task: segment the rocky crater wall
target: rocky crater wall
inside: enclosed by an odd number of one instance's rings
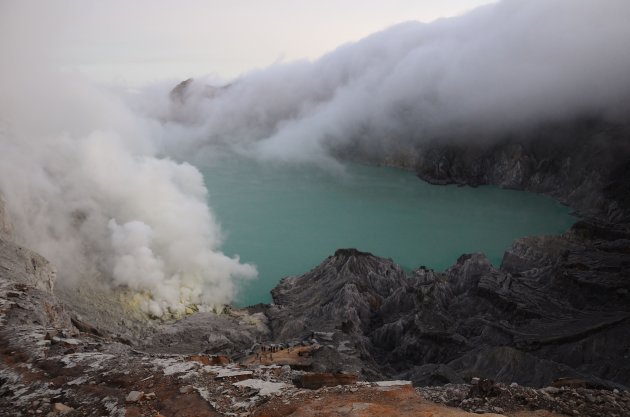
[[[380,145],[354,143],[351,148],[337,149],[339,157],[412,170],[423,180],[435,184],[453,184],[474,186],[491,185],[546,194],[575,209],[581,215],[612,223],[630,223],[630,125],[609,123],[595,120],[582,120],[575,122],[524,129],[520,132],[485,138],[481,135],[467,138],[443,138],[431,141],[416,140],[384,142]]]

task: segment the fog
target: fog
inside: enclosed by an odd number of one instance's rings
[[[425,24],[409,21],[337,49],[316,60],[281,63],[243,74],[226,82],[211,76],[198,78],[173,95],[171,80],[134,91],[100,87],[76,74],[59,73],[46,64],[48,50],[22,30],[19,21],[3,26],[0,45],[3,57],[0,73],[0,187],[20,242],[41,252],[58,267],[60,284],[69,286],[90,279],[145,294],[141,307],[154,317],[181,315],[190,304],[216,306],[233,301],[240,279],[252,279],[256,268],[222,254],[220,219],[215,219],[201,173],[192,164],[230,153],[275,163],[314,164],[327,168],[339,166],[331,151],[358,143],[376,149],[399,143],[417,144],[431,140],[490,141],[508,132],[544,123],[568,121],[585,116],[627,122],[630,110],[630,56],[628,52],[630,4],[624,0],[511,0],[479,8],[465,15]]]
[[[208,93],[207,84],[212,81],[196,80],[188,91],[189,99],[174,112],[176,121],[196,128],[193,135],[172,135],[178,139],[170,151],[180,153],[186,146],[198,153],[200,146],[224,144],[257,157],[309,161],[325,158],[327,149],[349,143],[419,142],[442,138],[457,140],[488,140],[509,132],[543,123],[570,121],[581,116],[625,122],[630,112],[630,57],[627,46],[630,39],[630,28],[626,18],[630,12],[630,3],[620,0],[539,0],[525,1],[513,0],[479,8],[461,17],[445,19],[429,24],[408,22],[373,35],[357,43],[345,45],[313,62],[304,61],[278,65],[243,75],[224,88]]]

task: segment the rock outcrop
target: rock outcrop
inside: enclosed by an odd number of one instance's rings
[[[616,124],[590,119],[524,129],[518,132],[501,136],[459,138],[455,139],[441,138],[432,141],[420,140],[410,142],[398,141],[387,142],[378,147],[373,144],[353,143],[351,148],[337,149],[339,157],[364,161],[369,163],[392,166],[415,171],[421,179],[433,184],[454,184],[474,186],[491,185],[546,194],[572,207],[582,215],[613,223],[630,223],[630,124]]]
[[[40,255],[24,247],[17,245],[14,241],[13,229],[2,197],[0,194],[0,275],[8,278],[11,282],[29,285],[46,292],[52,293],[56,277],[56,270],[50,262]]]
[[[301,276],[285,278],[272,292],[275,304],[268,309],[273,336],[277,340],[308,338],[313,337],[336,353],[336,366],[348,371],[360,371],[366,377],[388,376],[410,379],[421,385],[459,383],[473,376],[484,376],[508,383],[513,382],[534,386],[545,386],[562,377],[579,378],[596,387],[630,387],[630,281],[625,274],[630,263],[630,234],[625,229],[580,222],[563,236],[519,239],[505,254],[501,267],[496,269],[483,254],[464,255],[444,273],[421,268],[408,275],[391,261],[354,250],[339,250],[315,269]],[[315,336],[322,333],[328,334],[327,341]]]
[[[28,249],[15,244],[8,240],[0,239],[0,273],[5,274],[10,274],[14,281],[33,286],[43,291],[52,293],[56,277],[56,271],[50,262],[40,255]]]

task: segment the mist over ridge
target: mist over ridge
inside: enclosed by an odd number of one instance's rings
[[[357,143],[385,146],[389,143],[419,143],[433,139],[489,140],[502,133],[546,122],[566,121],[585,116],[625,122],[630,114],[630,56],[628,52],[630,3],[623,0],[507,0],[461,16],[426,24],[407,22],[352,44],[344,45],[317,60],[284,63],[244,74],[222,88],[202,79],[190,83],[178,97],[169,98],[170,81],[126,95],[95,86],[80,77],[47,70],[46,63],[22,57],[21,46],[4,41],[0,44],[9,62],[0,69],[0,188],[20,239],[53,261],[65,286],[90,278],[148,294],[141,308],[155,316],[180,314],[191,304],[221,305],[234,299],[238,279],[254,278],[255,268],[221,254],[220,219],[214,219],[201,173],[189,163],[227,151],[262,160],[337,166],[329,150]]]
[[[181,103],[161,112],[164,118],[172,117],[179,125],[194,126],[191,134],[179,137],[176,143],[167,143],[168,153],[185,155],[186,145],[196,153],[200,147],[222,145],[253,157],[319,163],[328,158],[328,150],[356,143],[381,145],[391,143],[418,143],[441,138],[452,140],[490,140],[503,134],[545,123],[570,122],[582,116],[624,123],[630,113],[630,55],[627,51],[630,29],[623,18],[630,12],[627,2],[612,0],[598,2],[587,0],[520,1],[510,0],[479,8],[460,17],[439,20],[430,24],[407,22],[368,37],[356,43],[345,45],[313,62],[303,61],[277,65],[243,75],[223,88],[210,88],[204,80],[196,80],[188,85]]]

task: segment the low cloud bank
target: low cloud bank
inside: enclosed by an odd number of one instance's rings
[[[393,143],[418,143],[442,138],[456,140],[486,140],[538,124],[568,121],[584,117],[626,122],[630,113],[630,56],[628,52],[630,3],[623,0],[508,0],[479,8],[465,15],[428,24],[408,22],[373,35],[357,43],[345,45],[315,61],[280,64],[244,75],[224,88],[210,89],[204,79],[191,83],[181,103],[171,114],[176,126],[195,126],[188,134],[172,135],[178,141],[166,144],[172,153],[198,152],[200,147],[214,148],[220,145],[254,157],[280,160],[321,162],[328,158],[328,150],[354,143],[377,148]]]

